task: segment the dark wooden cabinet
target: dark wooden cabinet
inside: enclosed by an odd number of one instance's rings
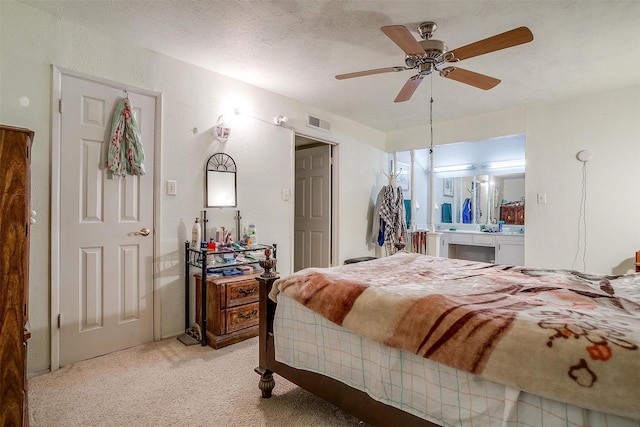
[[[245,275],[241,276],[207,277],[206,304],[206,330],[206,343],[216,349],[224,347],[258,335],[259,311],[259,287],[254,275]],[[196,323],[202,326],[201,305],[202,298],[201,285],[201,275],[196,275]]]
[[[523,204],[515,204],[501,205],[500,210],[500,220],[505,222],[505,224],[524,225],[525,208]]]
[[[0,125],[0,250],[3,254],[0,258],[0,426],[28,426],[26,369],[27,353],[27,341],[30,336],[28,325],[29,248],[30,222],[30,167],[31,147],[34,134],[31,130]]]

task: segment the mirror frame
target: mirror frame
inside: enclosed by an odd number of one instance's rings
[[[207,208],[216,207],[220,208],[225,207],[237,207],[237,170],[235,161],[228,155],[224,153],[215,153],[208,158],[205,164],[205,205]],[[228,186],[221,189],[233,197],[232,204],[222,204],[218,203],[210,192],[216,190],[216,188],[209,188],[218,184],[222,184]],[[224,176],[219,174],[233,174],[233,189],[227,182],[227,175],[223,183],[216,182],[216,176]]]

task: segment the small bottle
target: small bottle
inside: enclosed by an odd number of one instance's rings
[[[249,235],[251,244],[253,245],[257,244],[257,233],[255,224],[249,224]]]
[[[216,244],[213,239],[214,238],[211,238],[208,244],[208,248],[207,246],[208,251],[213,252],[217,251],[216,250]]]
[[[502,221],[498,221],[498,232],[502,232],[503,231],[503,227],[504,221],[500,220]]]
[[[199,218],[195,217],[195,222],[192,227],[192,231],[191,248],[194,249],[198,249],[200,244],[201,236],[200,238],[201,233],[201,229],[200,225]]]

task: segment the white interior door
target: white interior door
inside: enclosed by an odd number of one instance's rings
[[[60,366],[126,348],[153,340],[153,191],[155,124],[155,97],[128,93],[139,126],[145,154],[146,175],[112,178],[105,165],[115,104],[125,95],[122,89],[73,76],[62,75],[61,83],[62,105],[60,161],[60,227],[59,342]],[[138,232],[147,227],[151,232],[146,236]]]
[[[331,260],[331,175],[331,145],[325,144],[313,147],[295,150],[295,195],[294,200],[295,206],[294,229],[294,272],[309,267],[329,267]]]

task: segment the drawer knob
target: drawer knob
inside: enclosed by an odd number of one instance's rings
[[[249,290],[242,288],[239,289],[239,293],[243,294],[244,295],[248,295],[252,294],[258,290],[258,288],[259,287],[255,286]]]
[[[241,313],[238,314],[238,317],[245,319],[250,319],[254,317],[254,316],[258,314],[258,310],[256,309],[251,312],[247,314]]]

